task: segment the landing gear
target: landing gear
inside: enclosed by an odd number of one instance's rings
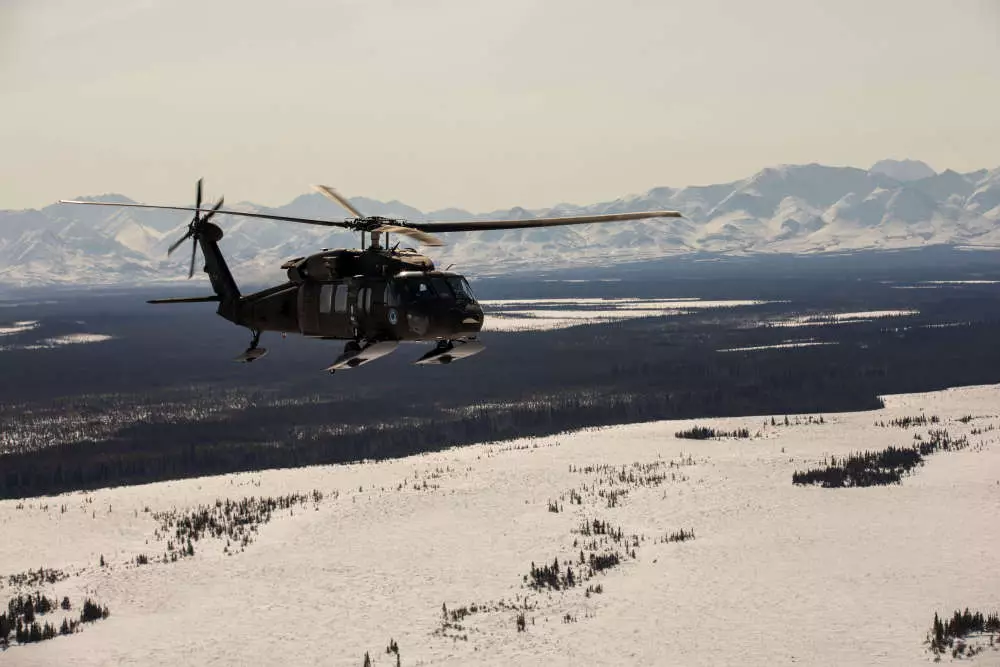
[[[253,336],[250,345],[243,354],[237,357],[236,361],[244,363],[249,363],[261,358],[267,354],[267,349],[258,347],[262,331],[255,329],[251,329]]]
[[[442,340],[438,342],[434,349],[424,355],[414,363],[418,365],[427,365],[436,364],[447,365],[456,360],[465,358],[481,352],[484,348],[483,344],[475,340],[455,339],[457,340]]]
[[[338,370],[355,368],[393,352],[398,345],[397,341],[366,342],[353,340],[346,343],[343,353],[337,358],[333,364],[325,369],[331,374]]]

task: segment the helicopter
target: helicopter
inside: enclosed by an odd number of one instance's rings
[[[485,316],[466,278],[458,273],[437,269],[431,259],[413,248],[389,244],[392,233],[432,248],[445,245],[435,234],[444,233],[516,229],[682,217],[678,211],[655,211],[525,219],[414,223],[402,219],[362,214],[353,204],[329,186],[317,185],[315,189],[354,216],[340,220],[327,220],[223,209],[224,197],[209,208],[202,208],[203,180],[197,180],[195,207],[68,200],[59,201],[68,204],[190,211],[194,214],[185,234],[168,248],[168,257],[189,239],[193,242],[188,279],[192,278],[199,246],[214,294],[209,296],[154,299],[151,304],[218,302],[217,315],[251,331],[251,343],[236,361],[253,362],[268,354],[259,344],[262,332],[276,332],[329,340],[346,340],[344,350],[325,371],[332,372],[359,367],[394,351],[401,342],[432,342],[436,345],[413,363],[420,365],[445,364],[477,354],[485,348],[478,338]],[[288,281],[247,295],[241,293],[219,247],[224,231],[211,221],[218,214],[348,229],[361,233],[361,249],[327,249],[282,263]]]

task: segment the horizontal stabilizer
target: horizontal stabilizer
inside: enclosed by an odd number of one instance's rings
[[[147,303],[154,304],[192,303],[215,302],[221,301],[220,297],[216,295],[200,297],[182,297],[148,300]]]

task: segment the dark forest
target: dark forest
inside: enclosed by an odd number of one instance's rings
[[[296,338],[264,340],[272,355],[253,365],[234,364],[231,359],[246,345],[242,331],[214,316],[211,306],[152,307],[144,304],[147,292],[94,293],[1,309],[2,321],[37,319],[44,324],[38,335],[57,335],[86,320],[91,330],[116,337],[108,342],[46,350],[9,349],[0,353],[0,497],[20,497],[238,471],[396,457],[475,442],[542,435],[584,427],[673,418],[822,413],[878,408],[880,395],[1000,382],[1000,286],[993,284],[946,285],[916,289],[913,281],[997,277],[985,271],[959,273],[927,269],[890,281],[881,273],[819,272],[806,276],[781,269],[717,278],[698,273],[637,272],[614,282],[569,283],[550,278],[529,282],[486,278],[475,283],[481,298],[574,297],[687,297],[774,300],[768,304],[528,333],[485,333],[486,352],[449,366],[427,368],[410,365],[424,350],[411,345],[372,365],[331,377],[319,371],[340,351],[340,343]],[[763,327],[758,323],[802,315],[909,308],[920,313],[839,326]],[[833,343],[814,347],[725,352],[719,350],[777,344],[791,339]]]

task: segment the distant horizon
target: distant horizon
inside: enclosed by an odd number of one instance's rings
[[[366,199],[378,201],[384,204],[396,203],[417,209],[425,214],[452,209],[460,210],[479,215],[519,208],[530,210],[548,209],[562,205],[575,206],[587,206],[604,201],[613,201],[643,194],[658,188],[669,188],[676,189],[704,187],[737,183],[765,170],[786,167],[802,167],[814,165],[832,168],[847,168],[869,171],[880,162],[915,163],[923,164],[939,175],[950,170],[963,175],[984,170],[989,171],[998,167],[984,166],[965,171],[961,171],[948,167],[939,170],[927,162],[916,158],[890,158],[877,159],[870,167],[826,164],[819,162],[789,163],[766,165],[743,177],[716,183],[694,183],[683,185],[658,184],[641,191],[625,193],[611,199],[590,201],[563,201],[537,206],[526,206],[516,203],[509,206],[485,210],[475,210],[455,205],[444,205],[431,208],[422,208],[399,198],[383,199],[364,194],[340,192],[350,199]],[[40,206],[21,208],[6,207],[0,201],[0,210],[37,210],[58,203],[59,199],[122,197],[138,203],[186,205],[194,188],[195,178],[191,183],[189,197],[179,196],[175,199],[158,201],[138,199],[125,192],[110,191],[97,193],[79,193],[69,196],[64,196]],[[244,198],[231,200],[230,207],[245,204],[275,209],[289,205],[300,197],[316,193],[308,184],[303,191],[280,203],[268,203]],[[217,197],[226,193],[213,189],[206,178],[205,185],[207,198]],[[338,207],[331,202],[332,217],[337,217]]]

